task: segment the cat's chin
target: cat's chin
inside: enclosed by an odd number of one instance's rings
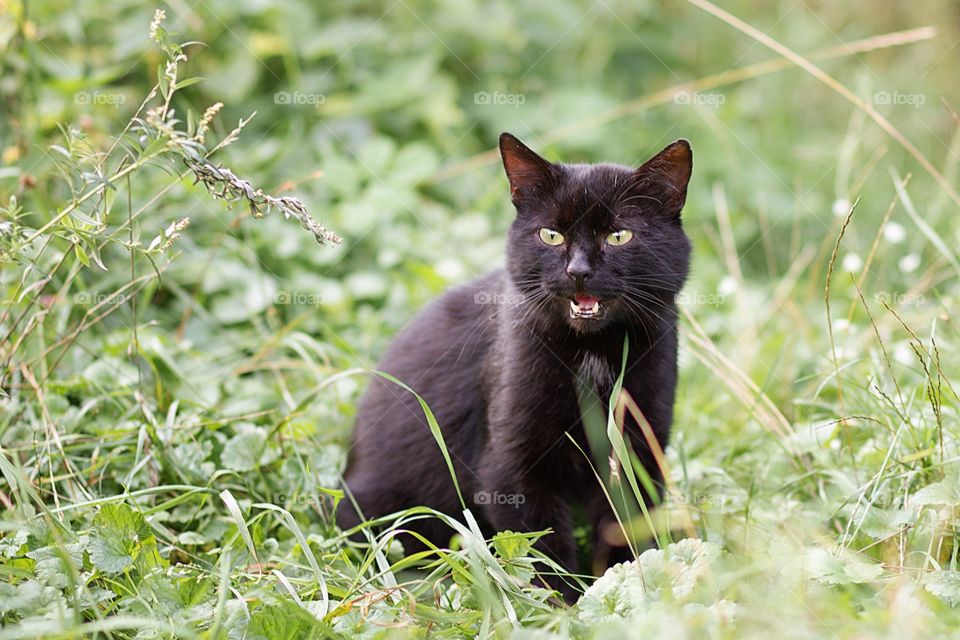
[[[567,321],[569,326],[578,334],[596,334],[607,328],[610,323],[601,319],[592,319],[568,318]]]

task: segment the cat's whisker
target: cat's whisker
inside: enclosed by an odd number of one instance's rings
[[[626,291],[633,296],[639,299],[640,302],[649,303],[666,311],[676,314],[675,308],[668,303],[642,290],[627,288]],[[630,301],[635,303],[638,301]],[[629,300],[631,298],[625,298]]]
[[[645,313],[653,314],[658,319],[662,321],[669,321],[658,310],[666,311],[674,321],[678,313],[675,307],[664,301],[640,289],[628,286],[623,289],[628,295],[620,298],[631,308],[635,308]]]
[[[532,317],[537,318],[541,315],[540,313],[552,299],[554,297],[548,292],[541,288],[536,295],[531,298],[518,323],[525,325],[528,318]]]

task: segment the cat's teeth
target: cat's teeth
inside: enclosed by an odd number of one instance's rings
[[[600,305],[599,301],[595,301],[590,307],[584,307],[575,301],[570,300],[571,317],[588,318],[600,314]]]

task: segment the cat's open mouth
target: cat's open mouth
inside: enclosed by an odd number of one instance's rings
[[[578,292],[570,302],[570,317],[580,319],[596,319],[602,317],[604,312],[604,308],[598,298]]]

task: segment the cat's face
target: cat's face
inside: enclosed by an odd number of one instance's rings
[[[523,292],[531,315],[544,314],[549,320],[562,320],[579,332],[595,332],[615,324],[646,324],[658,317],[674,319],[674,296],[681,290],[689,269],[690,245],[679,219],[692,169],[692,156],[689,144],[683,140],[674,142],[638,169],[609,164],[583,165],[551,164],[507,132],[500,137],[500,149],[517,213],[508,240],[508,271],[515,285]]]

